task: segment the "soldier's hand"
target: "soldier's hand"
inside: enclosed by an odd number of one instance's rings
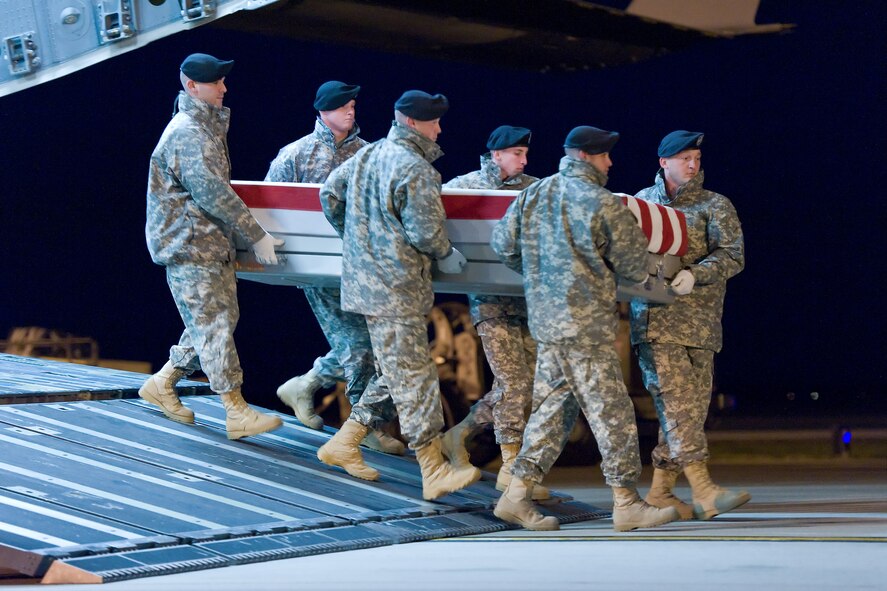
[[[467,262],[466,258],[454,246],[450,253],[445,257],[437,260],[438,269],[443,273],[452,274],[459,273]]]
[[[686,295],[691,292],[695,284],[695,278],[689,270],[684,269],[678,272],[673,279],[671,283],[671,289],[677,295]]]
[[[278,265],[278,260],[274,248],[278,246],[282,246],[286,240],[276,238],[267,232],[262,238],[252,246],[256,259],[260,264],[267,265]]]

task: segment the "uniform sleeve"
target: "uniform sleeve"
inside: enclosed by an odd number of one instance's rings
[[[200,208],[242,237],[248,244],[253,244],[265,236],[265,230],[260,226],[247,207],[232,188],[227,177],[227,155],[220,153],[213,143],[199,140],[194,140],[202,147],[199,153],[190,149],[187,154],[181,154],[180,182]]]
[[[509,206],[504,215],[493,228],[491,239],[491,246],[505,265],[518,273],[522,273],[521,230],[522,209],[524,202],[524,195],[522,192]]]
[[[467,179],[468,175],[463,175],[454,178],[444,184],[442,188],[447,189],[462,189],[473,188],[470,186],[470,179]]]
[[[293,182],[296,177],[295,171],[295,167],[293,159],[288,157],[286,148],[280,150],[277,156],[271,163],[267,174],[264,180],[267,182]]]
[[[327,219],[341,238],[344,234],[346,209],[346,194],[351,173],[355,161],[351,159],[334,169],[320,189],[320,200],[323,211]]]
[[[647,255],[647,240],[630,211],[620,203],[614,200],[603,207],[606,221],[605,231],[607,239],[603,246],[602,256],[608,261],[617,275],[635,283],[644,280],[648,274],[646,267]]]
[[[703,285],[727,280],[742,271],[744,267],[744,240],[738,216],[731,202],[725,197],[719,195],[709,215],[707,227],[708,255],[690,265],[689,269],[694,276],[696,283]]]
[[[407,240],[414,248],[433,259],[443,258],[450,252],[451,246],[445,226],[446,216],[440,194],[440,174],[429,167],[413,167],[407,177],[406,181],[398,186],[395,193],[395,207],[399,213],[401,223],[406,234]]]

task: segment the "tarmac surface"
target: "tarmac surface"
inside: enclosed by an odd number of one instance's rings
[[[489,590],[709,590],[752,589],[807,590],[834,589],[887,590],[887,458],[749,459],[711,464],[712,477],[723,486],[743,488],[753,494],[750,504],[707,522],[678,522],[654,529],[616,534],[609,518],[572,524],[557,532],[511,531],[358,550],[108,583],[102,587],[114,591],[180,590],[251,591],[303,589],[372,591],[480,589]],[[597,466],[554,468],[545,484],[609,511],[613,502]],[[6,581],[3,590],[34,589],[34,585]],[[643,494],[650,481],[650,467],[646,466],[640,487]],[[51,588],[61,591],[84,589],[84,585],[56,585]],[[688,499],[690,490],[682,479],[677,492]]]

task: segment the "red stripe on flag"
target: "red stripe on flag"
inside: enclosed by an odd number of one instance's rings
[[[682,243],[676,255],[676,256],[681,257],[687,254],[688,248],[688,237],[686,217],[684,213],[675,209],[675,212],[679,220],[680,234],[682,238]]]
[[[233,181],[232,185],[235,191],[249,208],[255,208],[312,211],[322,211],[319,196],[319,186],[279,185]],[[448,195],[445,190],[442,195],[442,200],[448,219],[498,220],[502,217],[513,199],[510,195],[498,195],[494,192],[484,195]]]
[[[667,209],[664,206],[656,204],[663,221],[662,228],[662,242],[659,250],[659,254],[667,253],[672,246],[675,240],[674,229],[672,225],[672,221]]]
[[[472,219],[495,220],[501,219],[514,198],[512,195],[504,196],[493,193],[485,195],[447,195],[445,191],[441,194],[447,219]]]
[[[255,208],[308,211],[317,212],[322,211],[319,196],[319,185],[309,184],[279,184],[244,181],[232,181],[233,188],[248,207]],[[465,195],[461,194],[449,194],[444,190],[441,197],[448,219],[458,220],[497,220],[502,218],[515,197],[494,191],[484,194]],[[675,228],[664,206],[656,205],[662,214],[663,238],[661,252],[667,252],[679,235],[683,240],[678,256],[685,255],[688,247],[686,240],[686,218],[682,212],[675,210],[681,227]],[[652,238],[653,225],[650,209],[655,204],[639,199],[635,199],[639,207],[641,227],[649,242]],[[627,203],[627,198],[622,197],[623,203]]]
[[[249,208],[258,208],[313,211],[322,211],[319,199],[319,187],[303,186],[282,186],[270,184],[256,184],[234,181],[231,186]]]
[[[640,199],[637,199],[641,216],[641,228],[647,238],[648,242],[652,239],[653,226],[652,219],[649,208],[650,207],[650,203]]]

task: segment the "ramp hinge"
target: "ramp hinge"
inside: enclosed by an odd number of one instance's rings
[[[132,5],[132,0],[98,0],[97,5],[101,43],[107,43],[116,42],[134,36],[136,32],[134,16]]]
[[[182,17],[185,22],[189,22],[198,20],[212,16],[215,12],[215,0],[180,0],[181,11]]]
[[[19,34],[3,38],[4,58],[8,60],[8,66],[11,74],[16,75],[26,74],[32,72],[36,67],[40,65],[40,58],[37,54],[37,46],[34,40],[34,30]]]

